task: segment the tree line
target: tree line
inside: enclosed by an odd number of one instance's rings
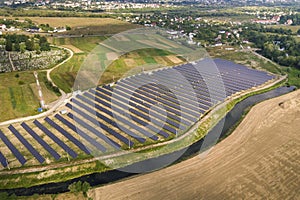
[[[33,36],[35,37],[30,37],[26,35],[21,35],[13,34],[11,35],[6,35],[4,36],[5,40],[5,50],[8,51],[15,51],[24,53],[26,50],[29,51],[35,51],[38,53],[42,51],[50,51],[50,45],[47,40],[46,37],[38,35]]]

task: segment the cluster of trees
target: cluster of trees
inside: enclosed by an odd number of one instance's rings
[[[11,35],[6,35],[5,38],[6,42],[5,43],[5,49],[6,51],[10,51],[25,52],[25,50],[32,51],[37,51],[38,53],[42,51],[50,51],[50,45],[47,40],[46,37],[38,35],[33,36],[35,37],[31,37],[24,35],[20,35],[15,34]]]
[[[53,85],[52,82],[51,82],[47,80],[46,79],[45,84],[47,88],[47,89],[51,90],[57,94],[58,96],[62,96],[61,95],[60,91],[58,87]]]
[[[264,56],[284,66],[288,66],[295,67],[299,69],[300,69],[300,43],[298,42],[291,36],[269,35],[255,31],[251,30],[252,31],[244,31],[243,33],[243,37],[245,37],[249,39],[249,41],[254,43],[256,47],[260,49],[260,53]]]
[[[7,28],[9,28],[13,26],[16,27],[24,28],[28,28],[32,26],[33,24],[32,20],[28,19],[22,20],[20,20],[17,18],[13,19],[0,19],[0,24],[5,24]]]
[[[69,185],[68,188],[70,191],[71,192],[77,194],[81,192],[83,193],[84,197],[87,197],[87,193],[88,191],[91,187],[89,183],[85,182],[77,181],[79,182],[75,182]]]
[[[285,35],[293,35],[293,31],[290,29],[278,28],[270,27],[260,24],[246,24],[244,25],[248,27],[249,28],[245,31],[257,31],[263,33],[273,33]]]
[[[290,15],[282,16],[280,20],[280,23],[283,24],[288,20],[291,19],[293,22],[292,26],[293,25],[300,25],[300,14],[293,14],[295,15]]]

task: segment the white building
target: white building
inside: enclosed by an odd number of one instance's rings
[[[0,30],[6,30],[7,28],[5,24],[0,24]]]

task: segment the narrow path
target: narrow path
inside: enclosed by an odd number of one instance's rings
[[[12,69],[12,71],[16,71],[16,69],[11,59],[10,52],[8,52],[8,55],[9,59]]]

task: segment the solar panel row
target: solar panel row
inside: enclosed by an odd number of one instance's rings
[[[107,151],[106,150],[106,148],[95,140],[95,139],[86,134],[85,132],[78,127],[77,127],[67,120],[58,114],[56,114],[55,117],[67,126],[76,133],[78,134],[91,144],[99,150],[103,152]]]
[[[149,109],[155,104],[148,103],[147,98],[144,97],[138,94],[133,94],[133,96],[128,95],[128,92],[130,95],[130,91],[123,87],[119,85],[117,85],[115,91],[114,89],[114,93],[128,99],[130,99],[130,103],[133,102],[135,102],[141,105],[140,107],[145,109],[144,110],[144,112],[148,112],[149,112]],[[178,122],[188,126],[191,125],[191,122],[179,116],[173,114],[169,112],[167,112],[167,119],[171,119]],[[158,106],[156,106],[156,108],[157,112],[161,113],[165,112],[163,111],[165,110]],[[153,114],[157,113],[155,112],[151,113]],[[145,110],[147,107],[147,110],[145,111]],[[143,106],[145,107],[141,107]]]
[[[60,159],[61,156],[47,143],[35,132],[24,122],[22,123],[21,124],[21,125],[34,139],[50,153],[56,160]]]
[[[8,139],[0,129],[0,137],[2,140],[14,155],[23,166],[27,161],[19,151]]]
[[[40,163],[43,163],[45,160],[37,150],[22,136],[11,124],[8,128],[18,139],[28,150]]]
[[[3,156],[2,152],[0,152],[0,163],[1,163],[3,167],[7,167],[8,162],[4,155]]]
[[[79,98],[83,101],[91,106],[96,108],[96,109],[105,113],[112,117],[112,119],[104,118],[105,121],[110,124],[122,131],[133,137],[139,141],[139,142],[143,143],[147,140],[136,134],[124,126],[119,123],[116,123],[114,117],[113,113],[107,109],[101,106],[96,103],[97,102],[103,104],[104,105],[109,108],[110,108],[110,104],[89,93],[84,93],[84,95],[91,99],[84,98],[83,96],[77,97]],[[95,102],[94,102],[90,101],[92,100],[97,101]]]
[[[69,113],[67,114],[69,118],[73,119],[75,122],[82,126],[95,135],[100,138],[108,144],[117,149],[119,149],[121,146],[113,140],[103,134],[92,126],[88,124],[79,118],[77,115],[78,114],[84,117],[86,117],[86,119],[89,119],[89,115],[86,114],[81,111],[80,112],[77,108],[73,107],[73,108],[77,114],[75,116],[71,113]],[[96,123],[98,123],[97,121]]]
[[[105,130],[105,131],[119,139],[119,137],[123,139],[120,140],[126,144],[130,144],[133,145],[133,142],[130,143],[128,139],[123,136],[122,136],[114,130],[110,128],[104,124],[97,120],[96,121],[97,116],[96,116],[94,111],[93,110],[89,110],[89,115],[84,112],[80,110],[76,107],[71,105],[72,104],[67,104],[68,107],[72,108],[73,111],[80,115],[84,118],[88,120],[98,127],[99,127]],[[101,138],[105,140],[116,148],[120,148],[121,146],[117,143],[112,140],[108,137],[105,136]],[[83,124],[81,120],[78,117],[73,119],[80,124],[80,122]],[[86,107],[81,102],[77,102],[79,107]],[[108,139],[105,139],[106,138]]]
[[[137,130],[144,135],[154,140],[157,140],[158,138],[158,137],[149,133],[145,130],[132,123],[132,122],[127,120],[123,117],[121,117],[125,115],[125,112],[122,110],[116,107],[113,107],[113,110],[118,112],[119,117],[115,120],[117,120],[129,126],[135,128],[133,129]],[[137,135],[128,129],[127,129],[119,123],[117,123],[108,118],[104,116],[101,116],[103,120],[110,124],[111,124],[115,127],[120,129],[120,130],[125,132],[131,136],[135,137],[138,141],[141,137]],[[100,111],[102,111],[106,113],[113,118],[114,118],[114,114],[112,112],[101,106],[92,102],[88,103],[93,106],[99,110]],[[99,98],[92,96],[91,99],[95,98],[95,100],[99,103],[101,103],[110,109],[111,109],[111,104],[102,102],[104,101]],[[91,101],[86,99],[85,99],[84,101]],[[110,101],[110,97],[106,97],[109,99]]]
[[[132,115],[131,116],[129,120],[131,119],[140,124],[147,127],[148,128],[154,132],[159,134],[163,136],[164,137],[168,137],[169,135],[169,134],[162,130],[157,129],[156,127],[152,125],[145,121],[150,121],[149,117],[136,110],[131,108],[131,109],[128,110],[130,111],[138,116],[146,120],[144,121],[142,120]],[[113,103],[121,107],[127,106],[126,105],[127,101],[117,95],[115,95],[114,98],[116,99]],[[152,121],[155,124],[160,126],[162,124],[157,121],[158,120],[153,119]],[[124,112],[119,109],[115,107],[114,106],[114,110],[118,112]],[[104,93],[110,95],[111,97],[112,93],[107,91]],[[173,129],[167,125],[163,125],[165,126],[162,128],[166,127],[170,129]],[[102,100],[98,99],[98,101],[96,101],[100,103],[103,102]],[[109,115],[113,117],[112,111],[111,113],[110,111]],[[93,96],[90,98],[98,98]],[[96,103],[95,107],[99,106]],[[110,107],[110,104],[108,104],[108,106]],[[92,95],[88,95],[86,96],[90,96]],[[103,103],[105,105],[107,105],[107,104]],[[112,101],[111,98],[110,101]]]
[[[84,145],[73,136],[60,126],[49,118],[50,117],[46,117],[44,120],[58,131],[72,142],[80,149],[84,152],[89,155],[90,153],[90,152],[85,145]]]
[[[78,156],[76,152],[74,151],[62,141],[50,131],[38,121],[36,119],[33,123],[48,136],[63,149],[72,157],[75,158]]]

